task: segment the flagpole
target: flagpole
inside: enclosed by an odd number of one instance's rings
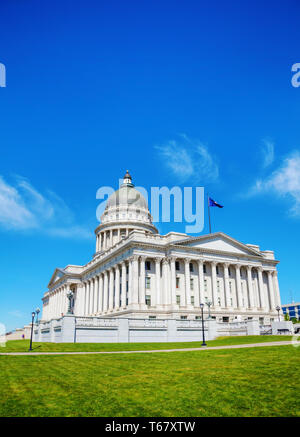
[[[208,210],[209,224],[209,232],[211,235],[211,223],[210,212],[209,197],[210,196],[207,196],[208,206]]]

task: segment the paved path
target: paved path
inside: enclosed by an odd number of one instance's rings
[[[245,344],[222,346],[207,347],[197,348],[189,348],[173,349],[151,350],[141,350],[119,351],[105,351],[75,352],[77,351],[71,352],[20,352],[0,353],[0,355],[5,355],[24,356],[28,355],[32,356],[39,355],[80,355],[103,354],[121,354],[144,353],[172,352],[202,351],[213,350],[227,349],[250,348],[258,347],[277,346],[295,345],[298,342],[286,341],[279,341],[275,342],[269,342],[261,343]]]

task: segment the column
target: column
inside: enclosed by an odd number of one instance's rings
[[[98,312],[98,299],[99,287],[98,276],[95,276],[94,281],[94,297],[93,312],[94,314]]]
[[[98,252],[99,242],[99,236],[97,233],[96,238],[96,252]]]
[[[120,306],[120,266],[118,265],[116,265],[115,270],[115,309],[117,309],[118,310]]]
[[[198,260],[198,280],[199,298],[199,304],[202,303],[204,303],[204,277],[203,266],[203,262],[202,260]],[[197,306],[199,306],[198,304]]]
[[[269,304],[270,310],[274,310],[275,309],[274,294],[274,290],[272,276],[272,271],[267,271],[268,278],[268,282],[269,300]]]
[[[237,302],[237,306],[239,309],[243,308],[243,302],[241,286],[240,268],[240,265],[236,265],[235,267],[236,271],[236,288]]]
[[[216,307],[218,305],[217,294],[217,285],[216,280],[217,282],[216,273],[216,267],[217,263],[216,262],[212,262],[211,264],[212,280],[212,306]]]
[[[128,304],[129,306],[132,302],[133,297],[132,296],[132,264],[132,260],[133,259],[129,258],[128,263]]]
[[[105,251],[107,248],[107,233],[105,230],[103,236],[104,234],[104,247],[103,247]]]
[[[171,278],[170,282],[171,294],[171,301],[172,306],[177,305],[176,300],[176,270],[175,266],[176,258],[171,256],[170,261],[170,274]],[[166,298],[167,300],[168,299],[168,295],[167,291],[168,287],[167,280],[167,269],[169,269],[169,264],[167,259],[163,260],[163,265],[165,265],[166,269],[165,273],[163,275],[164,279],[164,283],[166,280],[165,290],[166,294]],[[169,302],[166,301],[166,303],[171,303]]]
[[[156,294],[155,301],[153,304],[153,305],[160,306],[162,302],[161,301],[160,279],[160,266],[161,258],[155,258],[155,276]]]
[[[278,273],[279,272],[275,271],[273,273],[273,281],[275,296],[275,306],[280,306],[281,308],[281,303],[279,287],[278,278]]]
[[[94,311],[93,312],[94,298],[94,279],[91,279],[90,282],[90,291],[89,308],[89,315],[92,315]]]
[[[110,268],[109,271],[109,296],[108,303],[109,303],[108,307],[109,311],[112,311],[113,309],[113,305],[114,287],[114,272],[113,268]]]
[[[186,306],[190,306],[191,304],[190,283],[190,271],[189,264],[191,260],[189,258],[185,258],[184,260],[185,266],[185,304]]]
[[[98,312],[101,313],[103,312],[103,276],[101,273],[99,276],[99,285],[98,302]]]
[[[259,292],[260,308],[264,309],[265,311],[266,307],[264,292],[263,280],[262,273],[262,267],[258,267],[258,288]]]
[[[132,303],[137,304],[138,304],[138,284],[139,280],[138,271],[138,258],[137,256],[133,256],[132,265]]]
[[[103,311],[106,312],[107,312],[108,308],[108,272],[106,271],[104,271],[104,284],[103,301]]]
[[[140,287],[139,304],[143,306],[145,306],[145,265],[146,256],[141,256],[140,259]]]
[[[127,280],[126,275],[127,277],[126,270],[126,265],[124,261],[122,263],[122,291],[121,300],[122,308],[125,308],[126,306],[126,282]]]
[[[110,230],[110,247],[114,246],[113,245],[113,230]]]
[[[252,267],[248,265],[247,268],[247,274],[248,292],[248,302],[249,308],[253,309],[254,307],[253,292],[252,275]]]
[[[231,306],[230,301],[229,281],[229,277],[228,270],[229,265],[228,263],[224,263],[223,267],[224,269],[224,283],[225,301],[225,307],[227,308]]]

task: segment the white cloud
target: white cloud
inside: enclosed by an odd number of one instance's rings
[[[164,163],[178,179],[181,183],[191,179],[195,182],[207,183],[216,181],[219,176],[219,168],[213,157],[206,146],[200,142],[189,139],[185,134],[180,135],[180,140],[171,140],[164,144],[155,147],[158,151]]]
[[[295,216],[300,216],[300,152],[295,150],[291,155],[284,159],[280,167],[264,179],[257,180],[254,186],[250,191],[250,195],[254,195],[269,192],[275,192],[278,196],[292,200],[292,202],[289,212]]]
[[[273,163],[274,159],[274,143],[271,141],[266,139],[264,140],[263,141],[263,146],[262,150],[263,156],[263,166],[264,168],[268,167]]]
[[[27,179],[19,176],[15,178],[14,183],[8,184],[1,175],[0,178],[0,227],[12,230],[35,230],[46,233],[50,235],[67,238],[72,236],[74,238],[89,238],[93,235],[83,227],[75,224],[73,214],[70,209],[60,197],[51,191],[48,191],[46,195],[41,194],[37,189],[33,187]]]

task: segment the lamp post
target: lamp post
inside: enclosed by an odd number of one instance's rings
[[[70,289],[67,293],[67,297],[69,301],[68,307],[68,311],[67,314],[72,314],[71,305],[71,301],[73,297],[73,293]]]
[[[36,323],[38,324],[39,323],[38,318],[40,312],[40,308],[36,308],[35,313],[36,311]]]
[[[277,305],[276,309],[278,313],[278,320],[280,323],[280,317],[279,313],[281,308],[278,306]]]
[[[210,306],[211,308],[212,303],[213,302],[210,301],[206,302],[206,303],[208,307],[208,319],[212,318],[211,317],[210,310]]]
[[[31,333],[30,346],[29,351],[32,351],[32,343],[33,333],[33,329],[34,321],[35,313],[33,310],[32,314],[32,318],[31,329]]]
[[[201,310],[202,324],[202,333],[203,341],[201,346],[207,346],[206,342],[205,344],[205,339],[204,324],[204,317],[203,313],[204,305],[202,302],[200,305]]]

